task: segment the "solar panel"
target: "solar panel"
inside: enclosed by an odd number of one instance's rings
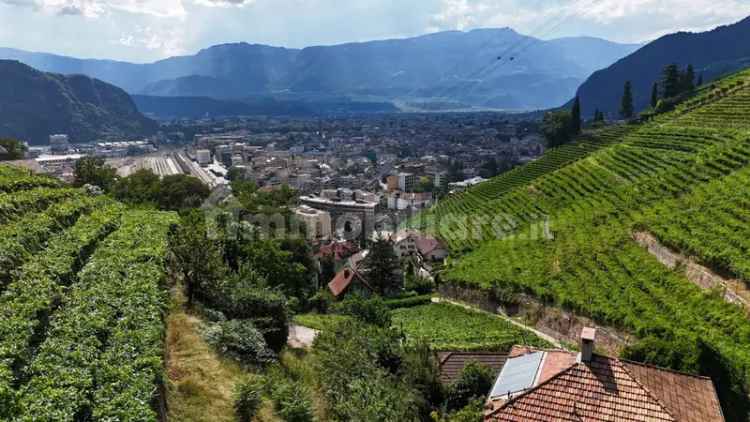
[[[528,389],[533,387],[534,380],[544,354],[543,352],[534,352],[521,356],[508,359],[503,367],[499,376],[492,390],[490,397],[496,397]]]

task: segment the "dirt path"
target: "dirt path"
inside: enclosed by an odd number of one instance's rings
[[[700,264],[695,260],[669,248],[661,244],[657,238],[648,232],[637,232],[633,234],[633,239],[639,244],[644,247],[665,266],[671,269],[683,266],[685,276],[696,285],[707,290],[718,288],[722,290],[724,299],[728,302],[738,304],[750,312],[750,288],[741,280],[723,277],[707,267]]]
[[[557,348],[563,348],[562,344],[557,339],[534,328],[523,324],[505,315],[501,314],[490,313],[470,305],[449,299],[440,297],[432,297],[432,303],[448,303],[474,311],[492,315],[509,322],[514,325],[520,328],[531,332],[540,338],[548,342]]]
[[[244,376],[243,371],[236,363],[218,356],[200,335],[200,319],[184,310],[181,298],[178,297],[168,318],[167,325],[167,403],[169,420],[184,422],[201,421],[234,422],[236,418],[234,410],[234,386]]]
[[[300,348],[309,349],[312,345],[319,332],[319,331],[306,327],[294,324],[289,326],[289,334],[287,343],[290,348]]]

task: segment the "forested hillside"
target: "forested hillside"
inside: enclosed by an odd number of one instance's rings
[[[747,309],[725,302],[721,292],[703,289],[689,281],[680,269],[670,270],[633,240],[634,233],[648,231],[663,243],[720,273],[748,282],[750,187],[747,183],[750,159],[750,71],[745,71],[704,87],[675,110],[640,125],[616,126],[586,133],[574,143],[552,150],[539,160],[498,177],[463,194],[454,195],[411,223],[441,236],[459,256],[442,276],[447,283],[479,289],[504,297],[526,292],[547,305],[560,307],[636,336],[640,341],[626,348],[624,356],[713,377],[728,421],[746,420],[748,415],[747,396],[750,378],[750,322]]]
[[[0,166],[0,420],[72,421],[77,420],[157,420],[163,369],[164,316],[168,298],[164,289],[168,229],[177,222],[176,214],[151,211],[133,211],[105,196],[90,196],[82,190],[63,187],[55,180],[10,167]]]

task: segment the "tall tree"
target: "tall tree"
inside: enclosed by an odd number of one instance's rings
[[[670,64],[665,67],[663,71],[662,81],[663,93],[663,98],[671,98],[676,96],[680,94],[681,90],[681,76],[677,64]]]
[[[393,242],[387,239],[380,238],[375,241],[371,247],[365,263],[366,273],[366,279],[379,293],[384,295],[397,290],[401,288],[401,279],[399,258],[395,255]]]
[[[572,125],[571,122],[572,116],[571,112],[564,110],[559,111],[549,112],[545,114],[542,125],[542,131],[547,141],[547,147],[552,148],[557,147],[572,141],[571,130]]]
[[[621,116],[625,119],[631,119],[634,115],[634,109],[632,89],[632,85],[631,81],[626,81],[624,87],[624,92],[622,98],[620,112]]]
[[[658,96],[658,92],[659,88],[657,82],[655,82],[652,88],[651,101],[650,103],[651,107],[655,109],[658,103],[659,98]]]
[[[702,86],[704,82],[703,75],[704,74],[700,74],[698,77],[697,85],[695,85],[699,87]]]
[[[77,161],[75,167],[75,171],[74,186],[80,187],[89,184],[97,186],[105,190],[110,190],[114,185],[116,177],[116,170],[106,165],[104,158],[90,156],[86,156]]]
[[[695,74],[694,69],[692,64],[688,64],[686,71],[682,75],[682,81],[681,85],[682,85],[681,89],[682,93],[687,92],[692,92],[695,88]]]
[[[581,133],[581,110],[580,97],[576,95],[571,112],[571,135],[577,135]]]
[[[25,154],[25,148],[24,144],[19,141],[12,139],[0,139],[0,161],[7,160],[15,160],[22,159]]]

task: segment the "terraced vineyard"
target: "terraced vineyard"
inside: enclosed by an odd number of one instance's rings
[[[45,177],[33,176],[21,170],[0,166],[0,320],[0,420],[43,421],[115,420],[150,421],[158,418],[155,406],[158,388],[163,371],[163,315],[168,301],[164,287],[167,231],[177,221],[174,214],[145,211],[132,211],[106,197],[90,197],[81,191],[62,187],[60,183]]]
[[[671,361],[658,363],[713,376],[729,421],[747,419],[747,393],[750,389],[750,321],[743,308],[724,302],[720,294],[704,291],[687,280],[679,271],[670,271],[631,239],[634,231],[648,229],[667,244],[694,255],[718,270],[748,279],[748,164],[750,160],[750,72],[743,72],[708,87],[674,111],[623,133],[621,138],[555,170],[541,175],[529,175],[529,181],[493,197],[480,198],[475,188],[440,205],[422,222],[423,227],[439,234],[460,258],[446,270],[444,281],[481,289],[500,289],[531,294],[546,303],[562,307],[644,338],[650,338],[670,344]],[[549,220],[548,234],[536,223]]]

